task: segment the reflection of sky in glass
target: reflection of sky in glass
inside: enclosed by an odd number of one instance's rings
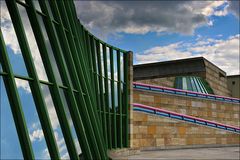
[[[57,82],[57,83],[62,85],[63,84],[62,80],[60,76],[59,70],[55,59],[51,45],[47,34],[46,29],[44,25],[43,18],[39,15],[38,14],[38,18],[40,25],[40,26],[42,30],[43,35],[45,40],[45,42],[47,49],[48,53],[51,63],[52,68],[55,74],[54,74],[56,78]]]
[[[8,99],[4,85],[2,76],[0,76],[0,123],[1,128],[0,147],[1,151],[0,152],[0,159],[23,159],[23,158],[20,145],[18,138],[17,133],[14,122]]]
[[[117,66],[117,53],[114,49],[113,52],[113,56],[114,70],[114,80],[116,80],[117,82],[118,78],[117,71],[118,73]]]
[[[106,53],[107,57],[107,70],[108,74],[107,74],[109,79],[110,77],[111,79],[111,71],[110,58],[110,52],[109,47],[106,47],[106,51],[107,55]]]
[[[69,65],[66,65],[65,59],[64,58],[63,63],[65,63],[66,69],[67,67],[66,72],[68,77],[72,77],[70,75]],[[72,88],[76,88],[75,85],[74,81],[72,81],[72,78],[69,78],[69,81]],[[54,33],[57,35],[57,28],[59,28],[59,25],[55,24],[53,26]],[[60,41],[62,40],[58,39],[58,36],[57,38],[58,44],[61,46]],[[64,56],[64,52],[60,46],[59,50],[60,49],[63,54],[63,58]],[[61,53],[56,53],[59,54]]]
[[[27,126],[32,144],[35,158],[41,159],[45,158],[49,159],[49,155],[47,147],[33,98],[29,84],[26,80],[15,79],[18,89],[18,91]],[[1,148],[0,159],[16,159],[23,158],[17,134],[10,107],[3,82],[2,76],[0,76],[0,97],[1,119]],[[1,28],[6,45],[7,51],[14,74],[29,77],[14,29],[4,0],[1,4],[1,16],[4,11],[4,15],[1,19]],[[29,20],[25,8],[18,4],[18,7],[29,47],[33,60],[36,71],[40,80],[48,81],[47,75],[43,63]],[[60,154],[61,158],[67,158],[69,157],[65,142],[59,123],[52,98],[50,93],[49,86],[41,84],[42,91],[53,130]],[[37,13],[37,14],[45,41],[51,63],[58,85],[62,85],[63,81],[60,74],[63,70],[59,70],[53,52],[44,24],[42,16]],[[61,94],[64,104],[69,123],[78,153],[79,154],[82,152],[76,134],[63,90],[61,90]],[[112,91],[110,81],[106,84],[103,78],[103,93],[105,90],[104,84],[108,85],[109,103],[109,107],[112,108],[112,99],[111,94],[115,92],[115,107],[118,107],[117,84],[118,83],[114,82],[114,90]],[[106,52],[107,72],[108,78],[111,78],[110,54],[109,47],[107,47]],[[114,69],[114,80],[117,81],[117,53],[114,49],[113,54],[114,59],[113,63]],[[100,59],[102,70],[102,75],[105,76],[103,56],[103,45],[100,43]],[[35,6],[38,11],[41,11],[38,1],[33,1]],[[97,59],[97,55],[95,55],[96,63],[95,63],[98,73]],[[55,33],[58,25],[54,23],[54,27]],[[0,65],[0,71],[2,71],[1,64]],[[46,6],[49,7],[48,1]],[[59,38],[57,42],[61,42]],[[72,83],[71,79],[68,80]],[[24,0],[19,0],[24,2]],[[50,14],[52,18],[51,11]],[[67,73],[69,75],[68,70]]]
[[[47,8],[51,19],[53,19],[53,15],[51,10],[50,7],[49,1],[45,1],[46,3]]]
[[[100,64],[101,62],[100,66],[101,64],[102,77],[105,77],[104,62],[103,50],[103,46],[100,42]],[[105,93],[105,86],[104,88],[105,84],[104,78],[102,78],[102,87],[103,85],[102,90],[103,88],[103,93]]]
[[[44,138],[42,130],[36,108],[31,92],[25,92],[27,91],[19,87],[18,92],[20,96],[20,100],[22,105],[22,107],[25,117],[25,119],[27,123],[27,127],[29,131],[30,137],[32,143],[33,149],[35,156],[35,158],[44,158],[44,153],[47,147],[46,145],[45,138]],[[22,83],[26,83],[26,85],[29,89],[29,85],[28,82],[23,80],[17,79],[14,80],[18,83],[16,84]]]
[[[111,93],[112,95],[111,86],[111,80],[108,80],[108,86],[109,92],[107,93],[109,93],[108,97],[109,103],[109,108],[112,108],[112,100]]]
[[[93,60],[95,59],[96,71],[97,74],[99,74],[98,67],[97,63],[98,65],[97,55],[97,48],[96,41],[93,41],[94,47],[94,51],[93,55],[94,59]],[[93,62],[94,64],[94,61]]]
[[[44,97],[45,102],[46,104],[50,119],[52,127],[53,127],[55,137],[58,147],[60,154],[60,156],[65,158],[69,157],[66,146],[65,141],[63,137],[61,127],[60,129],[59,121],[57,116],[56,111],[54,107],[53,101],[50,93],[49,88],[47,85],[41,85],[42,90]]]
[[[70,124],[72,136],[75,142],[75,144],[77,151],[78,154],[82,153],[80,145],[78,141],[78,140],[75,129],[74,128],[72,119],[70,114],[69,107],[72,107],[70,106],[69,106],[67,102],[66,95],[67,93],[63,90],[61,88],[61,95],[65,109],[65,111],[67,115],[68,119],[68,123]]]
[[[44,68],[42,60],[34,35],[26,12],[26,9],[20,5],[18,5],[18,7],[22,21],[26,35],[26,36],[29,46],[32,56],[34,63],[39,79],[43,80],[48,81],[48,80],[45,69]]]
[[[124,79],[124,60],[123,62],[124,58],[123,55],[124,55],[121,51],[120,53],[120,66],[121,70],[120,68],[121,72],[121,80],[123,83]]]
[[[33,0],[34,6],[36,10],[42,12],[38,1],[37,0]]]
[[[115,95],[114,99],[115,97],[115,106],[117,109],[118,105],[118,93],[117,82],[114,82],[114,87],[115,93],[114,93]]]
[[[27,70],[26,69],[21,51],[19,45],[15,32],[13,26],[5,1],[2,1],[1,4],[1,13],[0,24],[3,36],[5,43],[7,46],[7,51],[9,56],[10,62],[12,66],[13,72],[15,74],[24,76],[28,76]]]

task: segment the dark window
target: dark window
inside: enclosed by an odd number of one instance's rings
[[[235,81],[232,81],[232,85],[235,85]]]

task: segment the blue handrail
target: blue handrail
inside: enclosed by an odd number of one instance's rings
[[[225,102],[236,103],[240,104],[240,99],[236,98],[220,96],[211,94],[207,94],[195,92],[183,90],[171,88],[160,86],[158,86],[146,84],[141,83],[133,82],[133,88],[142,90],[146,90],[151,91],[165,93],[169,94],[173,94],[177,95],[184,96],[192,97],[205,99],[212,100],[220,101]]]

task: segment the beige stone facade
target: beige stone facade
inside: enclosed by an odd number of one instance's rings
[[[239,134],[228,132],[223,130],[215,129],[199,125],[184,122],[173,119],[166,118],[135,111],[131,111],[131,132],[130,136],[131,138],[131,148],[165,148],[173,146],[205,145],[236,144],[240,144],[240,139]],[[239,104],[227,103],[217,101],[186,97],[160,93],[157,93],[149,91],[143,91],[135,89],[133,92],[133,103],[139,103],[172,111],[193,116],[226,124],[237,126],[239,127]]]
[[[148,84],[163,86],[173,88],[174,86],[175,77],[165,77],[161,78],[156,78],[141,80],[136,81],[138,82]]]
[[[178,146],[196,145],[231,144],[238,144],[240,143],[239,139],[239,135],[232,133],[216,129],[214,129],[198,125],[188,123],[184,123],[176,120],[162,117],[155,116],[135,111],[133,113],[134,120],[133,123],[133,130],[132,135],[131,148],[138,148],[142,149],[151,148],[166,148],[174,146]]]
[[[230,90],[228,88],[227,84],[227,80],[226,73],[221,70],[216,66],[209,62],[209,61],[206,60],[204,61],[206,70],[205,77],[204,77],[211,87],[216,95],[229,96],[231,96]]]
[[[177,76],[196,76],[205,79],[213,90],[214,94],[224,96],[231,96],[231,93],[227,85],[227,77],[225,72],[212,63],[206,59],[202,57],[196,57],[198,58],[193,58],[178,60],[148,64],[138,65],[134,66],[134,75],[133,79],[135,82],[139,82],[149,84],[157,85],[174,88],[174,83],[176,75]]]

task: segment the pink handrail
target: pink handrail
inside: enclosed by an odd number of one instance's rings
[[[172,114],[177,116],[181,116],[183,117],[192,119],[200,121],[209,123],[219,125],[230,128],[234,128],[235,129],[240,130],[240,128],[233,126],[220,123],[204,119],[191,116],[187,115],[174,112],[162,109],[149,106],[137,103],[133,103],[132,105],[136,107],[144,108],[147,109],[151,110],[158,111],[165,113]]]
[[[149,84],[145,84],[137,82],[133,82],[133,85],[139,85],[141,86],[155,88],[160,89],[164,89],[173,91],[182,92],[193,94],[203,95],[206,96],[210,96],[214,97],[227,99],[232,100],[240,100],[240,99],[231,97],[227,97],[218,95],[208,94],[202,93],[191,91],[178,89],[161,86],[158,86]]]

